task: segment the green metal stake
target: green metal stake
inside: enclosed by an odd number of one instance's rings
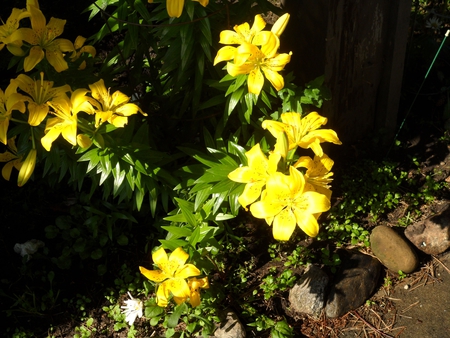
[[[394,140],[389,149],[386,155],[386,157],[388,156],[391,150],[393,145],[397,139],[398,136],[406,120],[409,115],[416,100],[428,76],[440,52],[446,40],[446,39],[450,34],[450,30],[447,30],[441,43],[435,55],[421,84],[409,108],[397,132],[395,136]]]

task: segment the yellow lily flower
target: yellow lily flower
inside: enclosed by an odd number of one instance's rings
[[[247,22],[240,25],[236,25],[233,27],[234,31],[229,30],[225,30],[220,33],[220,38],[219,43],[229,45],[237,44],[238,45],[246,43],[258,45],[254,42],[262,43],[262,41],[254,41],[256,36],[258,36],[266,26],[266,23],[260,14],[255,16],[254,22],[251,28]],[[237,51],[237,47],[231,46],[226,46],[219,49],[215,58],[213,66],[222,61],[229,61],[235,59],[238,55]],[[279,44],[279,40],[275,39],[270,42],[275,43],[277,51]],[[235,60],[235,63],[241,64],[242,62]],[[263,32],[266,33],[271,33],[269,32]]]
[[[20,170],[22,166],[22,156],[17,156],[17,148],[15,144],[15,136],[7,141],[8,150],[0,154],[0,162],[6,162],[2,169],[2,175],[5,180],[9,181],[12,172],[12,168],[17,168],[15,169]]]
[[[93,46],[89,45],[84,45],[86,38],[79,36],[78,35],[74,43],[74,49],[75,49],[70,58],[71,61],[74,62],[80,57],[82,53],[87,53],[91,55],[94,58],[96,54],[96,50]],[[80,65],[78,69],[80,70],[85,69],[86,65],[86,61],[83,61]]]
[[[17,38],[24,41],[32,45],[29,54],[24,60],[24,71],[27,72],[32,70],[45,56],[48,61],[54,68],[58,72],[68,69],[68,65],[64,58],[64,52],[74,52],[74,46],[70,40],[58,38],[63,32],[66,21],[52,17],[48,24],[45,17],[38,7],[31,2],[27,7],[30,14],[31,28],[21,28],[17,30]]]
[[[16,79],[10,80],[13,82],[23,91],[28,94],[31,98],[26,97],[28,104],[28,113],[29,111],[28,123],[32,126],[38,126],[46,117],[49,111],[49,107],[47,102],[58,98],[71,90],[70,86],[66,85],[58,87],[53,87],[53,81],[44,81],[44,72],[40,72],[40,80],[34,80],[24,74],[20,74]]]
[[[26,109],[24,101],[26,100],[23,95],[17,92],[17,85],[10,81],[10,85],[6,89],[4,93],[0,88],[0,142],[7,144],[7,133],[11,116],[13,110],[17,110],[23,113],[27,110]]]
[[[163,248],[159,249],[152,254],[153,260],[160,270],[149,270],[143,267],[139,267],[140,271],[146,278],[159,284],[156,294],[157,296],[157,305],[163,307],[167,306],[170,293],[179,300],[186,299],[192,294],[188,284],[185,279],[191,277],[200,275],[200,270],[192,264],[185,264],[189,256],[181,247],[179,247],[173,251],[169,257]]]
[[[262,190],[270,176],[277,171],[277,166],[281,156],[280,154],[275,152],[269,155],[268,160],[261,149],[259,143],[246,152],[246,156],[248,160],[248,166],[239,167],[228,174],[228,178],[233,181],[240,183],[246,183],[243,193],[238,198],[239,203],[246,209],[248,205],[256,201],[261,194]]]
[[[61,134],[65,140],[74,146],[77,146],[77,115],[79,111],[86,109],[87,105],[86,97],[85,94],[89,91],[86,89],[76,89],[71,95],[70,99],[65,95],[48,103],[51,108],[53,108],[53,112],[50,113],[56,116],[48,119],[45,128],[45,135],[41,140],[43,147],[48,151],[50,151],[52,144],[57,138]]]
[[[270,176],[266,184],[266,189],[260,201],[254,203],[249,207],[253,217],[265,219],[270,226],[273,222],[273,234],[275,239],[285,241],[289,240],[297,224],[309,237],[316,237],[320,228],[314,215],[329,210],[330,202],[326,196],[314,191],[307,191],[305,188],[305,178],[298,170],[291,166],[289,169],[290,175],[288,176],[278,172]]]
[[[0,25],[0,52],[7,45],[11,53],[18,56],[23,55],[23,51],[21,50],[22,42],[19,35],[16,33],[19,27],[19,23],[22,19],[30,16],[30,13],[25,9],[13,8],[11,14],[4,25]]]
[[[36,157],[37,153],[36,149],[31,149],[28,154],[19,171],[18,178],[18,186],[21,187],[28,181],[32,174],[34,170],[36,162]]]
[[[100,80],[89,86],[91,90],[91,95],[96,101],[90,100],[92,106],[85,111],[91,114],[95,114],[96,127],[105,122],[106,121],[112,124],[116,127],[123,127],[128,121],[128,116],[135,114],[139,112],[146,115],[137,105],[129,102],[130,98],[121,92],[120,91],[116,91],[111,95],[109,90],[105,86],[103,79]]]
[[[291,53],[276,54],[276,49],[272,48],[268,48],[265,53],[255,45],[251,44],[243,44],[238,47],[236,53],[242,56],[242,60],[246,58],[245,62],[232,63],[230,62],[227,63],[227,70],[230,75],[234,77],[241,74],[249,74],[247,81],[249,92],[257,95],[261,92],[264,82],[264,75],[278,92],[280,90],[284,87],[284,79],[278,72],[284,69],[285,65],[290,62],[291,57]],[[262,45],[266,47],[273,45]],[[272,32],[271,36],[275,36]]]
[[[296,169],[302,167],[307,169],[306,173],[304,174],[306,182],[307,190],[313,190],[325,195],[329,200],[332,193],[330,189],[330,183],[334,180],[330,177],[334,174],[330,171],[335,162],[324,153],[322,157],[314,156],[314,159],[308,156],[303,156],[299,158],[297,162],[293,165]]]
[[[209,288],[209,282],[208,277],[206,277],[198,279],[195,277],[193,277],[188,279],[188,284],[190,291],[189,299],[189,303],[194,307],[195,307],[199,306],[201,302],[200,297],[200,290],[198,289],[205,289]],[[174,297],[174,301],[178,304],[184,303],[187,299],[187,298]]]
[[[323,156],[323,150],[320,143],[327,142],[331,142],[338,145],[342,144],[337,135],[336,132],[330,129],[322,129],[318,130],[321,126],[327,124],[327,118],[321,116],[316,112],[312,112],[301,119],[301,114],[293,112],[291,113],[283,113],[281,116],[282,122],[267,120],[263,121],[262,126],[264,129],[268,129],[275,137],[280,131],[284,131],[287,134],[289,142],[289,150],[296,148],[298,146],[305,149],[311,148],[315,154],[320,157]]]

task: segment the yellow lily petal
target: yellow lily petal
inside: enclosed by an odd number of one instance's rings
[[[182,278],[186,278],[200,275],[201,273],[199,269],[192,264],[184,264],[181,269],[177,270],[176,274],[175,272],[175,277]]]
[[[288,241],[295,229],[297,223],[294,214],[291,209],[284,209],[274,217],[273,224],[273,235],[275,239],[283,241]]]
[[[189,255],[180,247],[178,247],[170,254],[169,261],[172,262],[176,263],[179,266],[183,266],[189,257]]]
[[[18,164],[19,160],[15,160],[15,161],[6,162],[2,169],[2,175],[5,180],[9,182],[10,178],[12,171],[13,167],[14,167]],[[21,164],[20,165],[17,169],[20,170]]]
[[[33,46],[30,50],[29,54],[24,60],[24,71],[27,72],[31,71],[40,61],[44,58],[45,54],[43,50],[40,46]]]
[[[264,82],[264,77],[262,73],[259,68],[251,70],[250,72],[247,80],[248,84],[248,89],[249,93],[252,93],[256,95],[259,95],[262,89]]]
[[[140,271],[146,278],[150,280],[158,283],[162,282],[168,278],[171,276],[167,276],[162,270],[149,270],[144,267],[140,266],[139,267]]]
[[[313,238],[317,236],[319,232],[319,227],[318,223],[316,219],[313,215],[307,214],[308,215],[302,214],[301,216],[297,217],[297,221],[299,226],[303,232],[305,232],[307,236],[313,237]]]
[[[68,69],[68,63],[65,61],[63,53],[58,49],[54,49],[54,50],[47,49],[45,53],[46,58],[48,62],[52,65],[57,72],[61,72]]]
[[[29,114],[28,123],[32,126],[37,126],[44,120],[48,113],[49,112],[49,108],[47,104],[37,104],[34,102],[29,102],[28,105]]]
[[[243,192],[238,198],[238,202],[245,208],[257,200],[261,194],[263,188],[265,184],[265,181],[259,181],[261,182],[247,183],[245,187]]]
[[[219,37],[219,43],[224,44],[240,44],[242,41],[240,36],[237,32],[229,30],[223,30],[225,31],[221,31]]]
[[[230,75],[235,77],[236,76],[242,74],[249,74],[254,68],[255,67],[251,64],[247,64],[237,65],[230,62],[228,62],[227,65],[227,71]]]
[[[153,262],[161,268],[161,267],[163,264],[167,264],[168,260],[168,256],[166,252],[162,246],[161,248],[160,248],[152,253],[152,258]]]
[[[265,67],[270,69],[273,71],[279,71],[283,70],[286,65],[286,64],[290,62],[292,53],[281,53],[283,54],[279,54],[274,57],[270,59],[265,63]]]
[[[179,297],[189,297],[190,293],[190,290],[187,283],[184,279],[180,278],[172,278],[163,282],[160,286],[161,287],[165,289],[165,293],[166,295],[169,290],[174,296]]]
[[[162,284],[158,286],[156,294],[157,300],[157,305],[161,307],[166,307],[168,304],[168,298],[170,297],[170,293],[168,289],[167,289],[165,285]]]
[[[272,85],[277,91],[281,90],[284,86],[284,78],[279,74],[271,69],[264,67],[262,69],[266,78],[267,78]]]
[[[216,57],[215,57],[213,65],[215,65],[220,62],[223,61],[229,61],[234,59],[236,52],[236,47],[230,46],[224,46],[218,50]]]
[[[260,14],[255,15],[255,16],[253,24],[251,28],[251,31],[255,32],[259,32],[263,30],[265,28],[266,24],[265,20],[263,18]],[[247,42],[252,42],[250,41],[249,41]]]
[[[279,49],[280,43],[279,39],[276,35],[269,31],[262,31],[255,35],[252,42],[253,45],[261,46],[261,51],[267,58],[271,58],[275,56],[278,49]]]

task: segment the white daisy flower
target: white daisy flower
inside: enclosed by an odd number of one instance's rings
[[[129,300],[125,300],[125,306],[121,306],[122,309],[125,309],[121,312],[124,313],[126,317],[126,320],[130,326],[133,325],[133,324],[137,317],[141,318],[143,315],[143,305],[142,301],[138,299],[134,299],[128,291],[128,294],[130,298]]]
[[[442,25],[442,21],[441,21],[435,16],[429,19],[428,19],[425,26],[428,28],[435,29],[440,29]]]

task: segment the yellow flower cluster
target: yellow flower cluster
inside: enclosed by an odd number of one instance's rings
[[[330,185],[332,173],[330,171],[334,163],[322,150],[321,143],[326,142],[342,144],[336,134],[332,129],[318,129],[328,121],[316,112],[311,113],[302,118],[300,113],[282,113],[281,118],[282,122],[265,120],[262,125],[264,129],[268,129],[277,140],[274,149],[268,157],[262,152],[259,143],[247,152],[248,165],[237,168],[228,175],[229,179],[237,182],[246,184],[243,192],[239,198],[239,202],[246,210],[250,204],[250,211],[254,217],[264,219],[269,225],[273,225],[273,235],[276,240],[289,240],[297,225],[309,236],[316,237],[319,231],[319,226],[317,220],[321,213],[327,211],[330,207],[331,190]],[[278,167],[284,167],[280,161],[287,163],[287,159],[292,158],[298,147],[313,150],[315,155],[313,160],[310,156],[302,156],[292,165],[287,168],[288,174],[278,171]],[[307,170],[303,173],[298,169],[303,168]]]
[[[135,103],[129,103],[130,98],[119,91],[111,93],[106,87],[102,78],[89,86],[90,90],[81,88],[72,92],[69,85],[54,87],[53,82],[44,80],[44,74],[40,72],[40,78],[35,80],[24,74],[19,75],[11,81],[4,93],[0,88],[0,142],[9,145],[10,150],[0,155],[0,162],[6,162],[15,161],[11,164],[4,166],[2,173],[5,179],[9,180],[12,167],[19,169],[29,162],[20,165],[22,156],[12,157],[6,154],[16,154],[17,149],[7,139],[9,123],[12,117],[12,112],[16,110],[24,114],[28,114],[28,125],[38,126],[45,121],[45,134],[41,139],[42,146],[49,152],[53,143],[60,134],[68,142],[74,146],[78,145],[83,148],[88,148],[92,143],[91,139],[96,129],[103,123],[107,122],[117,127],[123,127],[128,121],[128,117],[139,112],[146,115]],[[78,116],[80,112],[95,116],[95,123],[94,128],[84,128],[84,134],[77,135],[78,129]],[[19,179],[19,186],[23,185],[32,174],[36,160],[36,151],[33,144],[33,151],[25,158],[34,164],[27,169]]]
[[[290,62],[292,53],[278,53],[280,42],[279,37],[283,32],[289,20],[290,16],[286,13],[277,20],[269,32],[264,30],[266,23],[260,14],[256,15],[252,27],[247,23],[234,26],[234,31],[229,30],[225,30],[220,33],[220,39],[219,43],[228,45],[219,49],[214,61],[214,65],[222,61],[227,61],[227,72],[233,77],[243,74],[248,74],[247,83],[249,92],[254,94],[259,95],[264,84],[264,75],[278,92],[284,87],[284,79],[278,72],[282,71],[286,64]],[[230,45],[239,45],[238,48]]]
[[[49,63],[58,73],[68,69],[68,64],[65,58],[66,53],[69,53],[70,59],[73,63],[80,57],[82,53],[87,53],[95,58],[96,51],[94,47],[90,46],[83,46],[85,38],[79,36],[74,43],[67,39],[58,38],[63,32],[66,21],[52,17],[48,23],[43,13],[39,8],[39,4],[37,0],[27,0],[27,4],[26,9],[13,8],[11,15],[4,24],[0,26],[0,51],[6,46],[11,53],[16,56],[25,57],[23,65],[24,71],[28,72],[34,69],[45,57]],[[29,18],[31,27],[19,27],[20,21],[25,18]],[[82,62],[79,67],[81,68],[85,67],[85,62]]]
[[[192,264],[185,264],[189,256],[180,246],[168,256],[164,249],[160,248],[152,254],[153,263],[158,266],[159,270],[149,270],[141,266],[139,267],[140,271],[145,277],[154,282],[158,283],[156,294],[157,298],[157,305],[163,307],[167,307],[171,294],[178,305],[189,299],[189,303],[194,307],[200,305],[200,289],[204,289],[209,288],[209,282],[207,277],[197,278],[201,273],[199,269]]]

